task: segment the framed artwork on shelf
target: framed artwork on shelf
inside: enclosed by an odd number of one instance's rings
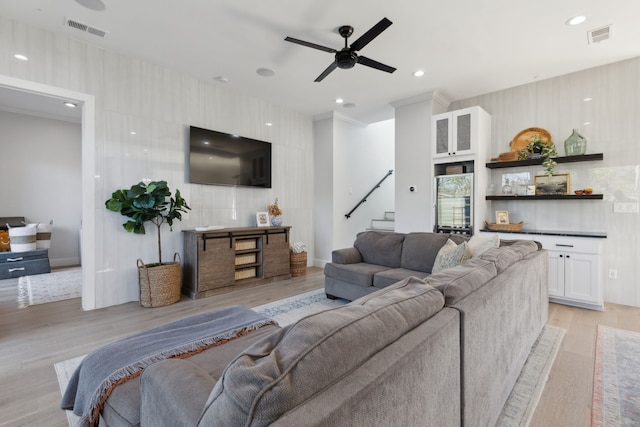
[[[509,215],[508,211],[497,211],[495,212],[496,216],[496,223],[499,224],[509,224]]]
[[[535,192],[535,196],[544,195],[568,195],[570,187],[570,174],[554,174],[550,176],[546,175],[534,176]]]
[[[260,227],[265,227],[269,226],[269,216],[267,212],[257,212],[256,214],[256,218],[257,226]]]

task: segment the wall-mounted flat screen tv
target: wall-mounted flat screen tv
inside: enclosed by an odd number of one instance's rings
[[[236,135],[190,126],[189,135],[189,182],[193,183],[204,184],[271,188],[271,173],[272,159],[271,143],[243,137]]]

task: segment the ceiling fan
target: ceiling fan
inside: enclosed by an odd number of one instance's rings
[[[304,41],[290,37],[286,37],[285,41],[291,42],[312,48],[335,54],[335,60],[313,81],[320,82],[336,68],[349,69],[354,67],[356,63],[390,73],[394,72],[396,68],[386,65],[363,56],[359,56],[356,52],[363,48],[390,26],[393,23],[385,17],[365,33],[349,46],[347,39],[353,34],[353,27],[347,25],[339,27],[338,32],[345,40],[345,47],[339,50]]]

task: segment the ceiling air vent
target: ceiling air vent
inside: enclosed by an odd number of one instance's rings
[[[72,19],[65,18],[65,25],[72,28],[85,32],[101,37],[106,37],[104,36],[108,33],[104,30],[102,30],[77,21]]]
[[[588,40],[589,44],[599,43],[603,41],[607,40],[613,37],[613,25],[608,25],[603,27],[591,30],[587,32]]]

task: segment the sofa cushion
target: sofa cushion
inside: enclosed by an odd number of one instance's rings
[[[416,278],[410,278],[354,301],[347,305],[308,316],[286,327],[247,349],[228,366],[211,393],[199,425],[269,425],[286,412],[312,398],[317,393],[348,375],[364,362],[406,333],[425,321],[443,308],[444,298],[440,292]]]
[[[404,234],[397,233],[370,231],[358,233],[354,246],[361,254],[364,262],[393,268],[400,267],[400,263],[404,238]]]
[[[389,269],[380,272],[375,275],[373,279],[373,286],[380,289],[388,286],[412,276],[416,277],[422,280],[429,276],[429,273],[401,268],[394,269]]]
[[[453,268],[472,257],[467,242],[463,242],[458,245],[450,239],[445,244],[438,252],[432,269],[432,273],[436,273],[445,269]]]
[[[416,232],[405,235],[400,266],[405,269],[431,273],[438,252],[448,239],[448,235],[440,233],[436,233]]]
[[[480,255],[480,259],[488,260],[495,263],[498,273],[501,273],[515,263],[530,253],[538,250],[538,246],[535,241],[521,240],[509,245],[489,249]]]
[[[495,265],[492,261],[479,258],[473,258],[463,264],[431,274],[425,281],[429,284],[442,292],[447,306],[454,304],[482,286],[497,275],[497,270]]]
[[[324,266],[324,272],[325,276],[335,278],[357,285],[366,287],[373,286],[374,279],[374,275],[389,269],[388,267],[365,263],[347,264],[329,263]]]
[[[480,255],[487,250],[493,248],[498,247],[500,244],[499,234],[487,235],[483,235],[479,233],[475,233],[468,242],[472,257],[476,257]]]

